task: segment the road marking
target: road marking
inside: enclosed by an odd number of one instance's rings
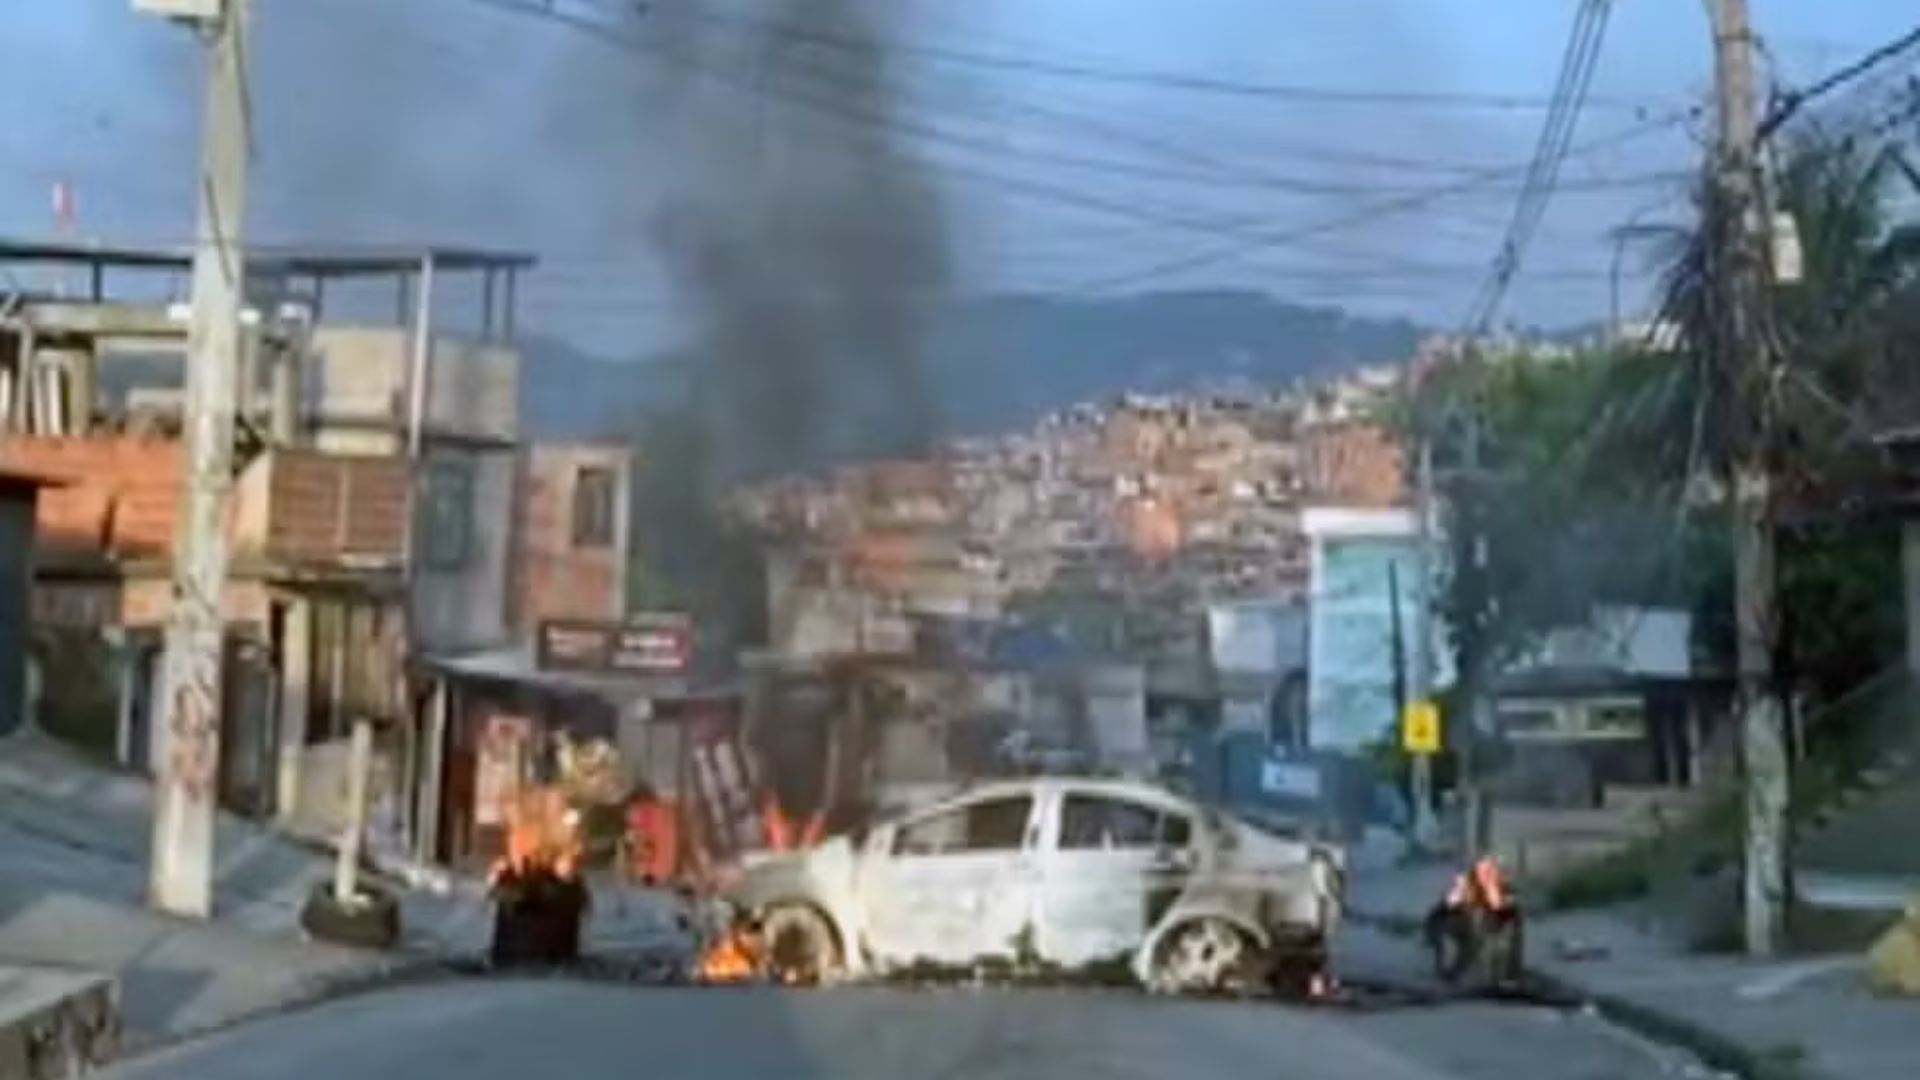
[[[1857,957],[1849,956],[1830,957],[1783,965],[1741,985],[1736,990],[1736,996],[1743,1000],[1754,1001],[1768,1000],[1786,993],[1802,982],[1830,973],[1858,967],[1861,962]]]

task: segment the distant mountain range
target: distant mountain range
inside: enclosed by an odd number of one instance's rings
[[[1410,321],[1353,316],[1337,308],[1300,306],[1253,291],[1155,292],[1122,298],[1003,296],[965,302],[931,329],[924,363],[948,434],[992,433],[1025,427],[1050,411],[1127,392],[1175,393],[1232,385],[1276,386],[1409,357],[1425,330]],[[623,361],[595,358],[556,338],[536,337],[523,341],[522,416],[529,437],[549,439],[615,437],[627,431],[640,411],[671,404],[685,396],[686,372],[682,365],[644,360]]]

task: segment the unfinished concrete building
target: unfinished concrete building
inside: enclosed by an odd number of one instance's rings
[[[495,646],[505,639],[518,428],[519,355],[513,343],[516,283],[532,258],[510,253],[435,249],[258,252],[249,257],[237,417],[227,610],[231,622],[221,788],[227,803],[323,831],[336,816],[343,743],[356,717],[373,719],[382,734],[383,805],[375,815],[394,844],[426,844],[437,815],[440,733],[420,683],[407,677],[409,659]],[[50,692],[41,713],[65,734],[137,767],[149,762],[160,631],[166,615],[184,458],[178,438],[185,381],[189,250],[0,242],[0,261],[20,288],[0,295],[0,466],[60,483],[41,504],[34,608],[37,659]]]

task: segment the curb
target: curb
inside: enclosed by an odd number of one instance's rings
[[[1579,982],[1529,965],[1524,974],[1531,990],[1565,1008],[1588,1006],[1611,1022],[1653,1040],[1688,1051],[1710,1067],[1737,1075],[1747,1080],[1823,1080],[1823,1074],[1804,1062],[1780,1060],[1701,1024],[1664,1010],[1652,1008],[1623,996],[1601,992]],[[1420,919],[1388,914],[1349,913],[1351,921],[1400,937],[1412,937],[1420,931]]]
[[[137,1036],[123,1036],[120,1051],[112,1061],[117,1064],[170,1050],[250,1023],[333,1001],[383,990],[454,979],[471,974],[476,964],[455,957],[432,955],[411,955],[392,959],[361,971],[354,971],[316,978],[282,998],[201,1026]]]
[[[366,969],[317,978],[282,999],[194,1028],[123,1040],[113,1065],[175,1049],[252,1023],[359,996],[411,987],[482,978],[557,978],[625,985],[681,985],[686,981],[675,977],[680,967],[680,955],[662,950],[639,950],[627,958],[601,957],[557,969],[536,968],[496,970],[483,957],[440,953],[389,954],[385,960]]]
[[[1823,1080],[1823,1074],[1802,1061],[1785,1061],[1759,1051],[1745,1043],[1669,1011],[1653,1008],[1619,995],[1600,992],[1579,983],[1529,967],[1526,978],[1547,993],[1587,1004],[1608,1020],[1651,1039],[1689,1051],[1709,1066],[1751,1080]]]

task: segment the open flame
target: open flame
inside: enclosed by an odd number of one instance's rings
[[[1467,870],[1454,878],[1444,902],[1449,908],[1476,908],[1489,911],[1504,911],[1512,904],[1511,891],[1504,871],[1492,856],[1482,856]]]
[[[824,839],[825,825],[825,811],[817,811],[808,817],[803,824],[788,815],[773,796],[769,795],[763,801],[761,815],[765,838],[768,849],[775,852],[802,850],[816,846]]]
[[[578,875],[581,852],[580,814],[568,805],[562,793],[551,788],[532,788],[520,793],[507,807],[504,849],[488,869],[489,884],[497,884],[511,872],[524,874],[536,870],[548,871],[562,878],[572,879]]]
[[[720,935],[717,940],[702,953],[695,967],[695,975],[700,981],[712,983],[734,983],[748,981],[758,974],[763,947],[758,934],[748,927],[743,925],[731,928]]]

